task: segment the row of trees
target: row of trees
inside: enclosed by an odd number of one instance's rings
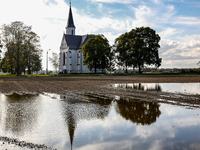
[[[141,73],[141,69],[146,65],[153,65],[158,68],[161,64],[161,59],[158,54],[158,50],[160,47],[159,43],[160,39],[159,35],[152,29],[148,27],[140,27],[142,28],[137,28],[123,34],[116,38],[114,46],[110,46],[108,40],[102,35],[96,35],[95,38],[91,38],[83,45],[82,50],[84,59],[83,63],[91,70],[94,68],[96,73],[97,69],[102,69],[102,73],[105,68],[109,71],[114,70],[116,64],[119,66],[123,66],[127,73],[128,67],[139,68],[139,73]],[[2,36],[0,40],[0,53],[3,46],[5,53],[3,58],[0,57],[0,67],[4,72],[8,72],[19,75],[23,72],[25,73],[27,71],[29,75],[33,72],[41,70],[42,67],[41,62],[41,57],[42,51],[40,47],[40,39],[38,35],[32,31],[31,26],[26,26],[23,22],[17,21],[7,25],[3,25],[1,29],[2,33]],[[52,64],[56,69],[58,66],[58,56],[55,54],[53,54],[53,58],[49,58]]]
[[[2,33],[2,41],[3,47],[5,51],[4,57],[0,61],[0,69],[1,67],[4,72],[10,72],[11,74],[15,74],[19,75],[23,72],[25,73],[27,69],[28,74],[31,74],[32,72],[41,70],[42,65],[41,62],[42,49],[40,47],[40,39],[38,35],[32,31],[32,30],[31,26],[26,26],[23,22],[17,21],[7,25],[3,25],[1,29]]]
[[[117,38],[116,37],[115,43],[112,47],[110,46],[108,40],[102,35],[98,35],[93,38],[90,39],[83,45],[82,50],[84,58],[84,59],[83,63],[88,66],[88,67],[91,71],[93,67],[94,68],[96,74],[96,69],[106,69],[110,71],[114,69],[116,63],[120,66],[124,66],[127,74],[127,71],[128,67],[139,68],[139,73],[141,73],[141,69],[146,65],[153,65],[158,68],[161,64],[161,58],[159,58],[158,50],[160,47],[159,43],[160,39],[160,36],[152,29],[148,27],[141,27],[139,28],[133,29],[129,32],[127,32],[121,35]]]

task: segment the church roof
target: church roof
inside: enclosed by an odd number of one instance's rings
[[[74,27],[75,29],[75,27],[72,14],[71,6],[70,4],[69,17],[68,15],[68,20],[66,28],[70,27]]]
[[[69,49],[76,49],[74,50],[79,49],[81,49],[84,44],[91,38],[95,38],[95,36],[85,35],[81,36],[75,35],[70,35],[64,34],[67,44],[69,47]]]

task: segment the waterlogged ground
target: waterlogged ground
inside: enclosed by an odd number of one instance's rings
[[[144,98],[125,95],[121,96],[120,90],[130,90],[135,89],[140,91],[145,90],[138,94],[144,94],[145,91],[168,91],[164,95],[167,99],[173,101],[173,97],[169,97],[171,91],[177,94],[187,93],[192,97],[198,94],[198,91],[191,90],[178,86],[181,91],[169,90],[169,88],[165,89],[162,84],[149,85],[143,84],[116,84],[108,86],[108,88],[117,88],[115,94],[108,94],[92,92],[85,93],[81,92],[73,92],[67,91],[61,95],[47,93],[31,95],[17,95],[19,94],[6,95],[0,94],[0,143],[1,149],[50,149],[56,149],[60,150],[73,148],[74,149],[88,150],[99,149],[157,149],[200,149],[200,109],[191,104],[183,103],[169,103],[164,100],[159,99],[155,101],[148,100],[148,97]],[[199,87],[199,83],[192,85],[190,89]]]
[[[131,89],[135,89],[145,91],[157,91],[173,93],[191,94],[193,95],[198,94],[200,94],[200,83],[128,83],[124,84],[112,84],[109,86],[116,88]]]

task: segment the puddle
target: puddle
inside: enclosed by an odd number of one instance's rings
[[[200,83],[131,83],[127,84],[113,84],[109,86],[112,87],[117,88],[130,89],[134,89],[146,91],[157,91],[170,92],[175,93],[192,94],[200,94]]]
[[[95,94],[89,93],[85,94],[68,92],[68,93],[61,95],[44,93],[43,95],[19,95],[15,94],[7,96],[0,94],[0,143],[2,148],[13,149],[23,149],[20,146],[3,141],[1,137],[5,137],[28,143],[33,143],[33,145],[42,145],[47,147],[47,149],[79,149],[83,150],[94,149],[96,150],[101,149],[165,149],[199,149],[200,147],[199,141],[200,137],[200,109],[186,109],[185,107],[177,106],[155,102],[140,101],[136,99],[122,98],[118,96],[108,97],[102,94]],[[31,149],[31,147],[25,146],[25,149]]]

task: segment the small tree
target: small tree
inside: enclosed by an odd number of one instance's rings
[[[52,52],[52,59],[50,56],[49,59],[55,71],[56,69],[56,73],[57,72],[59,65],[59,58],[57,53]]]
[[[3,46],[1,43],[1,37],[0,39],[0,72],[1,70],[1,65],[2,67],[1,62],[1,51],[2,53],[1,49]]]
[[[83,63],[88,66],[86,67],[90,70],[95,69],[95,74],[97,70],[97,68],[102,69],[102,73],[103,73],[103,69],[107,68],[109,60],[108,60],[110,52],[111,52],[111,48],[108,41],[104,36],[105,35],[97,35],[93,38],[90,38],[82,47],[83,56],[84,58]]]
[[[200,60],[197,64],[199,67],[200,69]]]

